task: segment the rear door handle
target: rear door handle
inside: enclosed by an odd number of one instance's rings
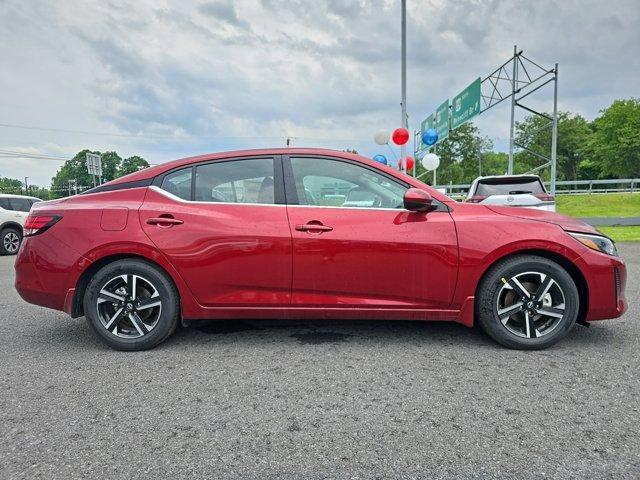
[[[312,231],[321,232],[325,232],[332,231],[333,227],[323,225],[315,224],[302,224],[300,225],[296,225],[295,229],[299,231],[307,231],[314,232]]]
[[[170,217],[158,217],[156,218],[151,218],[147,219],[146,223],[150,225],[157,225],[163,227],[169,227],[175,225],[180,225],[185,223],[181,220]]]

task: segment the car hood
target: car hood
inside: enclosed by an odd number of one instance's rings
[[[529,220],[539,221],[554,224],[559,226],[565,230],[569,231],[592,234],[600,234],[595,228],[580,220],[570,217],[552,212],[534,209],[513,207],[509,207],[489,205],[485,205],[485,207],[498,214]]]

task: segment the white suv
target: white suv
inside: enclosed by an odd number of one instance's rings
[[[39,198],[18,195],[0,194],[0,255],[13,255],[17,253],[23,236],[23,226],[33,203],[40,202]]]
[[[467,202],[484,204],[532,208],[555,212],[556,206],[554,196],[548,194],[540,177],[536,175],[504,175],[498,176],[477,177],[470,187],[466,200]]]

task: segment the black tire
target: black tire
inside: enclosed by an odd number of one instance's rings
[[[574,281],[567,271],[557,263],[546,258],[533,255],[519,255],[502,260],[488,270],[478,286],[476,301],[476,318],[481,328],[493,339],[504,346],[515,349],[534,350],[547,348],[561,340],[574,326],[579,310],[579,294]],[[537,299],[535,294],[544,292],[544,282],[550,284],[549,290]],[[529,297],[520,294],[520,286],[524,287]],[[511,298],[507,305],[502,304],[509,294]],[[539,278],[540,285],[534,285],[535,278]],[[555,316],[547,316],[543,312],[549,312]],[[555,300],[557,308],[552,305]],[[523,281],[529,278],[529,283]],[[520,308],[517,303],[523,303]]]
[[[0,255],[16,255],[19,249],[20,245],[22,241],[22,233],[17,229],[13,227],[5,227],[0,233]]]
[[[161,343],[174,332],[178,324],[180,311],[179,302],[179,295],[171,279],[157,267],[147,261],[132,259],[122,259],[106,265],[95,274],[87,287],[84,297],[84,312],[90,325],[104,343],[117,350],[134,351],[150,349]],[[131,284],[136,295],[131,295]]]

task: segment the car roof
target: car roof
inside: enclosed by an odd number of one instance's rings
[[[0,197],[5,198],[24,198],[34,200],[42,201],[42,200],[36,197],[28,196],[21,195],[11,194],[0,193]]]
[[[421,188],[428,188],[434,198],[440,202],[455,203],[455,201],[416,178],[404,174],[392,167],[384,165],[364,156],[339,150],[319,148],[302,148],[280,147],[281,148],[252,149],[212,153],[184,158],[153,166],[127,175],[102,184],[99,188],[107,187],[120,184],[130,184],[134,185],[138,182],[148,181],[171,170],[196,163],[203,162],[248,157],[285,155],[294,156],[323,156],[354,161],[372,167],[398,179],[412,187]],[[92,189],[83,193],[92,193]]]
[[[150,179],[162,174],[170,170],[198,162],[211,161],[248,156],[275,155],[313,155],[337,157],[355,160],[364,163],[377,166],[380,166],[380,164],[368,158],[359,155],[337,150],[317,148],[294,148],[280,147],[282,148],[252,149],[212,153],[178,159],[150,167],[127,175],[108,182],[102,185],[113,185],[121,183],[133,182]],[[392,170],[392,167],[386,167]]]

